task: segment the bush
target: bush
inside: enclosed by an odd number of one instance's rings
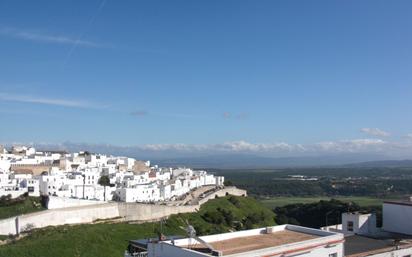
[[[218,225],[222,223],[223,223],[224,219],[223,215],[218,211],[207,211],[202,217],[204,220],[210,223]]]
[[[230,202],[238,208],[242,207],[240,206],[240,202],[236,197],[232,196],[231,196],[228,198],[229,202]]]
[[[234,185],[232,181],[228,180],[225,180],[224,182],[224,186],[233,186]]]
[[[28,223],[23,227],[21,228],[21,232],[27,232],[35,228],[35,225],[32,223]]]

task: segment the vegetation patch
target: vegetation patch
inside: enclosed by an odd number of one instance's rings
[[[412,194],[412,168],[398,168],[394,167],[390,168],[350,167],[330,167],[324,168],[296,168],[274,169],[244,169],[222,170],[216,169],[210,171],[225,178],[226,184],[234,185],[240,188],[247,190],[249,195],[264,197],[271,197],[275,196],[288,197],[333,197],[340,196],[351,197],[355,196],[360,197],[383,198],[397,198]]]
[[[47,209],[42,206],[42,201],[40,197],[30,197],[26,194],[12,200],[10,195],[0,197],[0,219],[3,219],[16,216],[18,215],[30,213],[39,211]]]
[[[97,256],[114,257],[123,256],[129,240],[154,237],[161,232],[166,235],[181,235],[185,236],[186,232],[181,227],[187,226],[186,221],[195,227],[197,234],[202,235],[213,233],[226,232],[234,230],[271,225],[275,224],[273,212],[252,198],[228,196],[211,200],[204,204],[197,213],[173,215],[161,226],[159,221],[155,223],[133,224],[123,223],[109,224],[105,223],[70,226],[63,226],[35,229],[25,237],[12,243],[0,247],[0,256],[15,257],[93,257]]]
[[[332,197],[266,197],[258,200],[269,208],[281,207],[286,205],[303,203],[302,204],[314,203],[318,202],[322,200],[327,201],[331,200]],[[381,206],[383,202],[383,199],[376,198],[372,197],[343,197],[337,196],[339,197],[333,197],[335,199],[339,200],[343,202],[352,202],[357,204],[362,207]]]
[[[362,207],[355,203],[351,202],[344,202],[334,199],[327,201],[322,200],[318,202],[304,204],[300,203],[287,205],[282,207],[277,207],[273,209],[277,216],[276,221],[280,224],[292,224],[315,228],[319,228],[328,225],[341,224],[341,213],[357,211],[368,213],[374,212],[377,216],[377,225],[381,226],[382,214],[381,207]]]

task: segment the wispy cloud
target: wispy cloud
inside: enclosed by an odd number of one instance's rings
[[[64,62],[64,64],[68,64],[67,63],[74,52],[78,46],[82,45],[81,43],[85,41],[83,40],[82,40],[84,36],[88,31],[100,12],[103,8],[106,2],[106,0],[102,0],[96,11],[91,17],[88,22],[83,31],[79,36],[72,44],[72,46],[69,51]]]
[[[67,107],[82,108],[101,109],[107,107],[103,105],[86,101],[74,100],[65,99],[57,98],[52,98],[42,97],[30,95],[15,94],[0,92],[0,100],[5,101],[16,102],[29,103],[49,105],[60,106]]]
[[[162,112],[149,110],[141,109],[139,110],[140,109],[129,112],[129,115],[135,117],[140,117],[149,116],[165,118],[188,119],[209,119],[210,117],[199,114],[190,114],[174,112]]]
[[[223,113],[223,118],[227,119],[231,118],[232,115],[230,114],[232,113],[226,112]]]
[[[361,132],[365,133],[369,135],[381,137],[386,137],[390,136],[390,133],[377,128],[363,128],[362,127]]]
[[[235,114],[237,113],[224,112],[223,114],[223,118],[226,119],[231,119],[244,120],[248,118],[249,116],[248,114],[243,112],[241,113]]]
[[[130,112],[130,115],[136,117],[142,117],[148,115],[148,112],[144,110],[140,110],[136,111]]]
[[[90,41],[77,39],[69,37],[62,35],[55,35],[40,33],[35,32],[27,30],[20,30],[15,28],[9,27],[0,27],[0,35],[7,36],[24,40],[46,43],[65,44],[80,46],[87,47],[92,47],[97,48],[108,47],[105,45]]]

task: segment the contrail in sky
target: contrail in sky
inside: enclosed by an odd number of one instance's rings
[[[63,66],[65,66],[68,62],[72,55],[76,49],[80,42],[82,42],[82,39],[86,33],[87,33],[91,26],[94,22],[98,15],[101,11],[106,3],[107,0],[102,0],[94,15],[92,15],[89,21],[84,30],[79,36],[73,44],[68,53],[64,62]]]

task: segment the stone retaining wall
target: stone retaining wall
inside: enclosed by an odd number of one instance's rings
[[[195,205],[175,206],[155,204],[125,203],[119,202],[64,208],[47,210],[6,219],[0,220],[0,235],[16,234],[28,227],[40,228],[50,226],[55,226],[67,224],[72,224],[91,223],[99,219],[121,218],[125,221],[150,221],[168,217],[173,214],[196,212],[202,204],[206,203],[208,200],[213,199],[217,196],[222,197],[228,194],[239,196],[246,196],[246,191],[233,187],[227,187],[209,194],[199,201],[199,204]]]

